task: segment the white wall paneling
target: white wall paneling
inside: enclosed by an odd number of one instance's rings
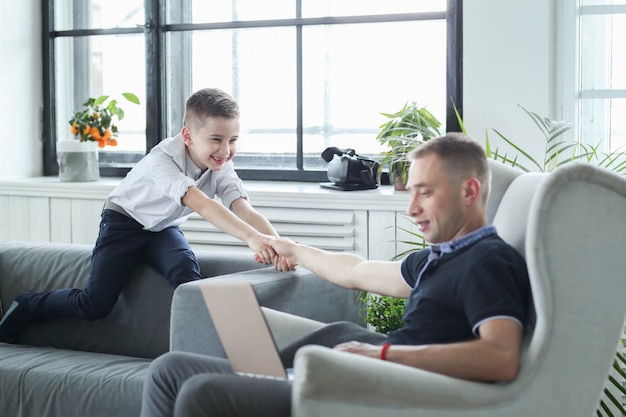
[[[397,192],[388,187],[382,187],[376,190],[345,192],[323,189],[316,184],[283,182],[276,183],[250,181],[247,185],[251,201],[256,208],[269,219],[281,235],[302,243],[333,251],[351,252],[370,259],[389,260],[403,245],[396,242],[402,236],[395,226],[411,227],[404,214],[409,197],[408,192]],[[0,239],[9,240],[44,241],[71,243],[94,244],[97,236],[103,202],[120,179],[104,179],[91,183],[63,183],[53,177],[0,179],[0,205],[3,215],[0,221]],[[194,249],[224,249],[236,251],[249,250],[244,243],[224,233],[194,213],[181,228]]]

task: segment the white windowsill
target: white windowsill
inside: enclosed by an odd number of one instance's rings
[[[382,186],[374,190],[354,191],[340,191],[321,188],[318,183],[270,181],[248,181],[244,183],[249,193],[252,204],[260,206],[275,206],[303,208],[349,209],[362,210],[405,211],[409,200],[409,193],[405,191],[396,191],[390,186]],[[106,177],[94,182],[62,182],[55,176],[47,177],[13,178],[0,179],[0,195],[32,197],[65,198],[104,200],[107,196],[121,180],[121,178]]]

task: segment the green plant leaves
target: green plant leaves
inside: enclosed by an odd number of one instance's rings
[[[581,161],[595,164],[622,174],[626,173],[626,162],[621,157],[622,153],[618,151],[607,154],[599,152],[600,143],[593,145],[586,145],[578,141],[566,139],[562,136],[574,127],[572,123],[539,116],[538,114],[519,106],[532,120],[541,132],[545,142],[543,160],[539,161],[534,158],[524,148],[508,138],[498,130],[492,129],[498,136],[518,153],[512,158],[496,149],[492,150],[487,131],[485,135],[486,149],[487,156],[504,163],[521,169],[527,172],[531,171],[528,165],[534,170],[541,172],[549,172],[561,166],[577,161]],[[526,164],[519,162],[520,155],[525,160]],[[460,120],[458,112],[456,117]]]
[[[372,294],[365,294],[362,299],[366,306],[365,315],[366,322],[373,326],[378,333],[387,334],[391,331],[401,328],[404,322],[402,318],[404,313],[406,303],[406,299],[383,296]]]
[[[134,94],[133,93],[125,92],[126,93],[122,93],[122,96],[126,98],[129,102],[136,104],[140,104],[139,98]]]
[[[390,120],[381,125],[379,132],[376,138],[380,144],[389,149],[381,153],[382,158],[379,162],[379,171],[377,176],[379,182],[382,171],[385,167],[389,167],[394,162],[398,160],[406,159],[406,155],[426,140],[442,135],[439,130],[441,123],[424,107],[418,107],[415,102],[406,104],[401,109],[394,113],[380,113]],[[401,172],[400,176],[406,176],[406,172]]]

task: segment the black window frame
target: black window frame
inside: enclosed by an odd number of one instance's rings
[[[75,46],[87,36],[133,34],[145,34],[146,58],[146,145],[147,151],[169,135],[167,131],[168,118],[182,118],[182,114],[168,115],[167,105],[168,99],[184,103],[183,91],[189,91],[183,85],[172,91],[166,91],[166,33],[199,30],[224,29],[259,27],[295,26],[297,30],[297,124],[296,133],[297,149],[292,169],[248,169],[235,165],[239,176],[245,180],[327,181],[325,169],[313,170],[304,168],[303,141],[304,134],[302,108],[303,97],[302,56],[302,27],[309,25],[326,25],[445,19],[447,28],[446,75],[446,131],[460,131],[454,107],[463,116],[463,49],[462,0],[447,0],[447,11],[418,13],[359,16],[281,19],[262,21],[241,21],[194,24],[166,24],[165,0],[145,0],[145,25],[141,27],[94,29],[77,29],[57,31],[54,25],[54,0],[42,1],[43,86],[44,110],[43,153],[44,175],[58,175],[56,155],[55,74],[55,39],[62,37],[75,37]],[[110,163],[100,165],[101,176],[123,177],[143,155],[139,153],[129,155],[115,152],[101,152],[101,159]],[[243,158],[259,158],[269,160],[267,165],[272,166],[272,155],[244,156],[237,155],[239,162]],[[188,10],[188,0],[180,0],[179,13]],[[296,16],[300,16],[300,0],[296,0]],[[174,60],[185,66],[184,59]]]

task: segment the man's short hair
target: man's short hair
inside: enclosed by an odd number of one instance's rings
[[[482,146],[468,136],[457,132],[450,132],[443,136],[431,139],[423,143],[417,148],[409,153],[408,157],[412,161],[428,155],[434,154],[442,161],[447,172],[451,174],[451,178],[461,181],[469,177],[475,177],[480,181],[481,185],[483,202],[486,203],[489,194],[491,181],[491,173],[485,152]]]
[[[195,127],[204,122],[207,117],[222,117],[232,119],[239,116],[239,107],[236,101],[230,95],[219,89],[215,88],[205,88],[195,92],[188,97],[186,104],[185,114],[183,122],[185,126],[191,127]]]

